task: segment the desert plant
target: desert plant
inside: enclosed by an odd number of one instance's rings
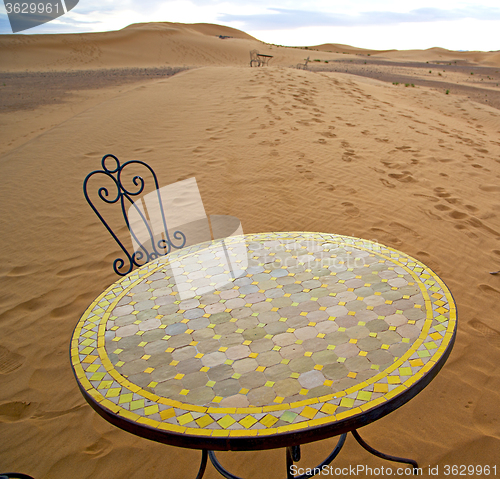
[[[449,94],[449,90],[446,90],[445,94],[446,92],[447,96]]]

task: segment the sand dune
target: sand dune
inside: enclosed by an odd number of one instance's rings
[[[207,213],[238,216],[246,233],[289,230],[322,231],[353,235],[382,242],[418,258],[436,271],[452,290],[458,306],[459,328],[456,346],[448,362],[433,382],[407,405],[364,429],[364,437],[383,452],[411,456],[424,465],[496,465],[500,448],[500,376],[499,277],[488,273],[500,269],[500,110],[425,88],[404,88],[343,73],[299,71],[281,66],[249,69],[244,56],[256,41],[248,38],[218,39],[216,27],[202,26],[194,33],[169,33],[161,27],[135,26],[117,33],[116,43],[106,34],[94,34],[102,56],[90,54],[88,63],[57,39],[10,39],[19,45],[17,56],[0,49],[11,70],[43,65],[35,56],[38,47],[51,62],[51,68],[112,67],[142,60],[133,55],[128,60],[125,49],[160,36],[172,50],[161,60],[188,57],[209,62],[224,49],[224,62],[182,72],[172,77],[114,89],[97,96],[68,98],[57,117],[55,110],[43,129],[25,138],[12,127],[6,131],[14,142],[0,158],[2,220],[0,282],[2,289],[0,355],[0,468],[21,471],[39,479],[151,477],[194,478],[200,453],[148,442],[109,425],[86,404],[73,378],[67,353],[72,330],[88,304],[116,278],[111,268],[116,246],[84,200],[81,183],[86,174],[99,166],[102,155],[112,153],[124,160],[136,158],[150,163],[164,185],[195,175]],[[282,477],[285,469],[284,451],[219,454],[222,462],[236,474],[246,477]],[[375,468],[386,464],[349,441],[335,463],[341,468],[360,463]],[[332,440],[304,447],[304,466],[319,462],[330,451]],[[283,63],[304,55],[302,50],[272,47]],[[20,122],[33,121],[40,109],[25,113]],[[205,478],[221,477],[209,466]],[[144,62],[157,62],[158,49]]]
[[[369,56],[397,61],[466,62],[491,66],[500,66],[500,52],[458,52],[437,48],[425,50],[370,50],[339,44],[327,44],[310,47],[306,50],[299,48],[289,48],[266,44],[237,29],[213,24],[164,23],[135,24],[118,31],[98,33],[48,35],[0,35],[0,64],[3,71],[46,71],[141,67],[231,65],[244,65],[249,63],[249,50],[257,49],[262,53],[273,55],[272,64],[276,66],[292,66],[309,56],[323,60],[345,58],[344,54]]]
[[[5,71],[85,69],[131,67],[157,67],[169,65],[221,65],[247,63],[249,59],[248,51],[254,45],[263,46],[261,42],[238,30],[218,25],[196,24],[190,25],[171,23],[156,23],[152,24],[135,24],[115,32],[58,35],[0,35],[0,63]],[[221,40],[219,35],[232,37]]]
[[[309,47],[310,49],[328,52],[331,53],[353,54],[368,55],[374,55],[389,52],[396,51],[398,50],[376,50],[360,48],[342,44],[327,43],[315,46]]]
[[[423,62],[442,63],[455,62],[475,64],[479,64],[487,66],[500,66],[500,53],[497,51],[490,52],[468,51],[455,51],[437,47],[431,48],[424,50],[375,50],[359,48],[340,44],[324,44],[316,46],[309,47],[309,49],[323,52],[347,54],[362,56],[373,56],[376,58],[397,61],[406,61]]]

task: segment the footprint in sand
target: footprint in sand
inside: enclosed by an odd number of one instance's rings
[[[84,449],[84,452],[96,458],[99,457],[103,457],[107,455],[112,449],[112,443],[108,440],[102,437],[95,442],[89,446]]]
[[[31,417],[38,404],[27,402],[16,401],[5,403],[0,405],[0,422],[14,422],[22,420]]]
[[[342,160],[346,162],[351,162],[356,156],[354,150],[350,149],[347,150],[346,149],[342,156]]]
[[[331,184],[321,181],[322,182],[318,182],[318,186],[319,185],[323,187],[327,190],[330,191],[334,191],[335,189],[335,187]]]
[[[353,203],[349,202],[344,202],[340,204],[345,207],[344,211],[344,215],[348,216],[355,217],[359,216],[360,211]]]
[[[411,172],[408,171],[404,171],[399,174],[393,173],[392,173],[388,175],[389,177],[397,180],[403,183],[414,183],[418,181],[413,177]]]
[[[436,187],[434,190],[436,194],[437,197],[442,198],[448,198],[452,195],[446,191],[445,188],[441,187]]]
[[[384,178],[380,178],[380,180],[384,186],[388,187],[389,188],[395,188],[396,186],[388,181],[388,180]]]
[[[309,179],[313,179],[315,175],[311,172],[311,170],[306,169],[303,165],[299,164],[300,165],[296,165],[296,166],[298,173],[303,174],[305,178]]]
[[[461,212],[456,210],[454,210],[449,213],[450,218],[457,219],[459,220],[467,218],[469,215],[466,213]]]
[[[480,210],[476,207],[472,205],[465,205],[465,208],[474,213],[475,212],[476,212]]]
[[[454,225],[454,227],[458,230],[464,232],[468,237],[473,238],[478,238],[478,235],[468,229],[467,226],[461,223],[459,223]]]
[[[337,136],[336,134],[331,131],[327,131],[323,132],[319,132],[317,133],[327,138],[336,138]],[[328,127],[331,128],[333,127]]]
[[[434,206],[434,208],[440,211],[449,211],[451,208],[449,206],[442,204],[438,204]]]
[[[482,191],[491,192],[500,192],[500,185],[480,185],[479,187]]]
[[[0,374],[8,374],[16,370],[21,367],[25,360],[25,357],[19,354],[12,352],[8,349],[0,345]]]
[[[398,229],[403,232],[403,233],[408,234],[417,238],[420,238],[420,235],[410,227],[398,222],[392,222],[388,225],[393,229]]]
[[[398,237],[391,233],[381,228],[373,227],[369,229],[376,235],[375,242],[379,242],[383,244],[398,246],[402,244],[402,241]]]
[[[500,347],[500,332],[490,327],[483,322],[477,319],[473,319],[469,324],[478,332],[482,334],[486,338],[488,342],[497,347]]]

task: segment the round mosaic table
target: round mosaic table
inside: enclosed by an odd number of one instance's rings
[[[125,430],[157,441],[184,447],[217,450],[267,449],[306,443],[352,431],[396,409],[422,390],[435,376],[450,354],[456,333],[456,308],[451,294],[441,279],[421,262],[401,252],[374,242],[351,237],[319,233],[286,232],[238,236],[191,246],[148,263],[110,286],[89,306],[75,329],[71,346],[71,360],[80,389],[91,406],[107,420]]]

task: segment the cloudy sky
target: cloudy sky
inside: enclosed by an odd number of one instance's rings
[[[383,49],[423,49],[437,46],[457,50],[500,50],[500,5],[498,0],[461,1],[441,0],[417,0],[413,2],[404,2],[393,0],[355,0],[350,2],[334,0],[224,0],[80,0],[77,6],[65,15],[51,22],[22,32],[26,34],[57,33],[73,33],[118,30],[132,23],[151,22],[217,23],[240,29],[266,42],[294,46],[316,45],[323,43],[342,43],[364,48]],[[12,34],[5,7],[0,5],[0,34]],[[5,2],[28,2],[37,0],[5,0]]]

